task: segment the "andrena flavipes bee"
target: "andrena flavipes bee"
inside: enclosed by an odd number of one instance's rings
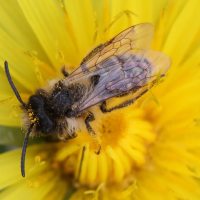
[[[35,136],[41,134],[49,134],[55,137],[56,136],[61,140],[67,140],[77,137],[77,130],[87,129],[89,135],[93,138],[96,134],[90,124],[91,121],[95,120],[95,113],[93,113],[91,108],[96,105],[105,114],[114,110],[122,108],[134,103],[139,97],[148,91],[148,83],[156,81],[159,73],[162,78],[171,65],[171,60],[169,56],[157,51],[149,49],[152,43],[154,32],[152,23],[142,23],[137,25],[130,27],[117,35],[109,41],[100,45],[90,52],[83,60],[78,68],[69,75],[64,67],[62,70],[64,77],[58,81],[51,81],[49,87],[43,87],[37,90],[34,95],[30,96],[28,102],[24,102],[21,98],[12,80],[9,71],[8,64],[5,60],[5,69],[7,77],[11,87],[20,103],[23,113],[22,122],[26,132],[22,150],[21,161],[21,171],[23,178],[25,175],[25,155],[29,136]],[[114,107],[107,109],[106,100],[114,97],[120,97],[125,95],[129,95],[130,99]],[[99,154],[101,149],[101,144],[99,144],[99,150],[95,153]],[[137,96],[132,95],[137,93]]]

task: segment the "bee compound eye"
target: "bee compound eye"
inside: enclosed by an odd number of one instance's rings
[[[29,105],[33,111],[35,116],[35,118],[37,118],[38,123],[36,125],[36,129],[40,132],[47,133],[51,131],[49,130],[52,130],[54,126],[54,123],[50,117],[48,112],[45,111],[47,111],[45,107],[45,100],[43,96],[39,95],[34,95],[29,98]]]

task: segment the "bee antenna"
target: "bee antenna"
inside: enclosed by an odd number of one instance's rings
[[[28,139],[30,134],[33,129],[34,124],[30,124],[32,125],[30,126],[28,131],[26,135],[25,136],[25,137],[22,150],[21,159],[21,173],[24,178],[25,176],[25,157],[28,141]]]
[[[14,84],[10,75],[10,74],[8,66],[8,62],[6,60],[4,64],[5,65],[5,69],[6,75],[10,85],[18,100],[25,108],[26,106],[26,105],[22,100]]]

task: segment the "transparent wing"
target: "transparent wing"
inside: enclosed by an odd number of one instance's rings
[[[157,51],[151,50],[136,50],[132,49],[123,54],[109,57],[109,59],[105,60],[99,64],[100,69],[105,67],[105,65],[108,70],[100,74],[99,82],[78,106],[77,109],[78,112],[82,111],[92,106],[115,96],[125,93],[129,91],[137,90],[141,88],[140,93],[142,92],[143,88],[146,89],[144,86],[148,85],[148,82],[156,80],[158,74],[163,75],[168,70],[171,65],[171,60],[169,56]]]
[[[154,31],[153,30],[153,24],[149,23],[143,23],[130,27],[119,34],[99,48],[99,51],[93,55],[91,51],[91,55],[93,56],[87,56],[89,60],[83,61],[85,62],[66,79],[71,82],[71,81],[101,73],[106,69],[102,69],[104,68],[112,68],[111,61],[113,56],[121,55],[132,49],[149,49],[152,43]],[[108,65],[103,65],[100,63],[104,62],[104,64],[106,59]]]

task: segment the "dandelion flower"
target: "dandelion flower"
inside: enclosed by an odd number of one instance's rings
[[[96,155],[97,146],[85,131],[78,133],[78,137],[67,142],[42,143],[28,146],[26,158],[26,177],[22,178],[20,172],[20,165],[21,149],[10,151],[0,155],[0,169],[1,173],[0,186],[0,199],[65,199],[73,200],[78,199],[133,199],[137,200],[158,199],[187,199],[198,200],[200,196],[199,186],[200,168],[200,96],[198,92],[200,85],[200,44],[199,29],[200,14],[199,12],[200,2],[196,0],[187,1],[183,0],[159,1],[161,0],[139,1],[98,1],[88,0],[84,1],[74,0],[27,1],[23,0],[18,1],[9,0],[1,2],[0,23],[0,37],[1,85],[0,124],[5,127],[21,127],[19,113],[16,107],[18,103],[7,81],[3,68],[4,60],[8,61],[13,80],[23,100],[26,101],[35,89],[45,84],[48,79],[61,77],[60,66],[67,65],[70,72],[77,68],[84,56],[99,43],[105,42],[117,34],[130,26],[144,22],[152,22],[155,26],[155,31],[152,49],[163,52],[172,58],[173,64],[164,78],[160,79],[154,87],[134,104],[122,109],[116,110],[105,115],[96,109],[96,120],[90,124],[100,135],[102,147],[100,155]],[[115,99],[108,103],[113,104],[121,100]]]

